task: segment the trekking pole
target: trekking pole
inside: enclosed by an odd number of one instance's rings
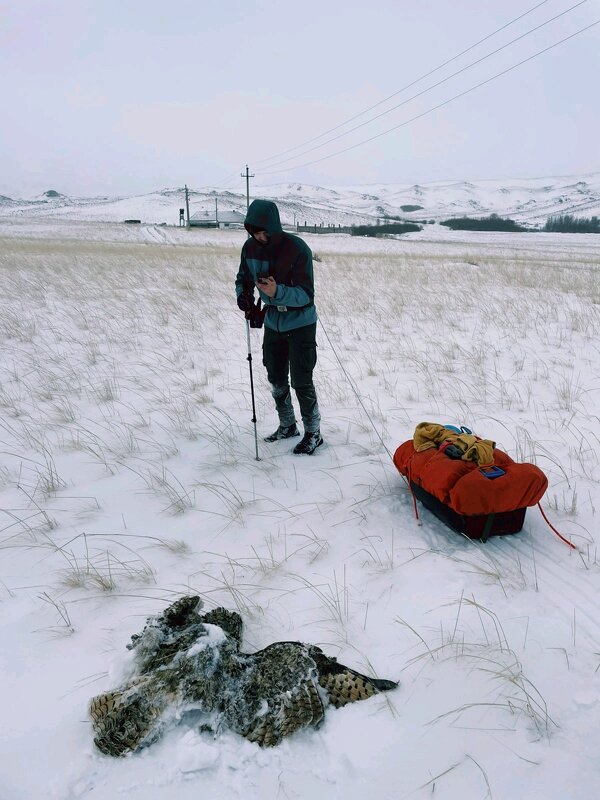
[[[252,410],[253,414],[252,421],[254,425],[256,460],[260,461],[258,449],[257,423],[254,392],[252,361],[251,344],[250,333],[250,323],[248,319],[246,319],[246,327],[248,351],[247,359],[249,364],[250,382],[252,405]]]

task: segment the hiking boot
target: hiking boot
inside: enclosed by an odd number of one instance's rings
[[[300,435],[296,422],[291,425],[286,427],[280,426],[278,428],[274,433],[264,438],[264,442],[274,442],[278,440],[286,439],[298,436]]]
[[[313,454],[317,447],[323,444],[323,439],[318,430],[314,432],[305,432],[304,436],[301,441],[293,450],[293,454]]]

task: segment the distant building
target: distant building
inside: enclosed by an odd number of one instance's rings
[[[233,211],[219,211],[216,219],[214,212],[197,212],[191,216],[189,221],[190,227],[219,228],[227,228],[242,229],[244,225],[245,215],[239,212]]]

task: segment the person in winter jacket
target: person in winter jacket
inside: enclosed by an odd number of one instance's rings
[[[316,392],[313,382],[313,372],[317,359],[316,331],[317,314],[314,302],[314,282],[311,250],[303,240],[282,230],[278,208],[275,203],[265,200],[254,200],[249,207],[244,225],[250,236],[242,248],[240,264],[235,283],[238,307],[245,312],[253,327],[260,327],[264,316],[263,360],[279,417],[279,425],[276,431],[264,440],[268,442],[299,436],[290,390],[290,378],[297,397],[304,426],[304,436],[292,451],[296,454],[312,454],[323,442],[320,432],[320,415]],[[258,290],[258,303],[254,298],[254,289]]]

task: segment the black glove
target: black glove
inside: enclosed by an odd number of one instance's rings
[[[246,312],[245,316],[249,323],[251,328],[261,328],[263,324],[264,317],[266,312],[266,307],[261,309],[261,303],[260,298],[255,306],[254,304],[251,309]]]
[[[254,306],[253,299],[250,295],[243,293],[237,296],[237,302],[238,308],[242,311],[246,312],[250,312]]]
[[[463,454],[463,450],[462,450],[457,446],[453,444],[450,444],[445,447],[443,452],[452,459],[462,459]]]

